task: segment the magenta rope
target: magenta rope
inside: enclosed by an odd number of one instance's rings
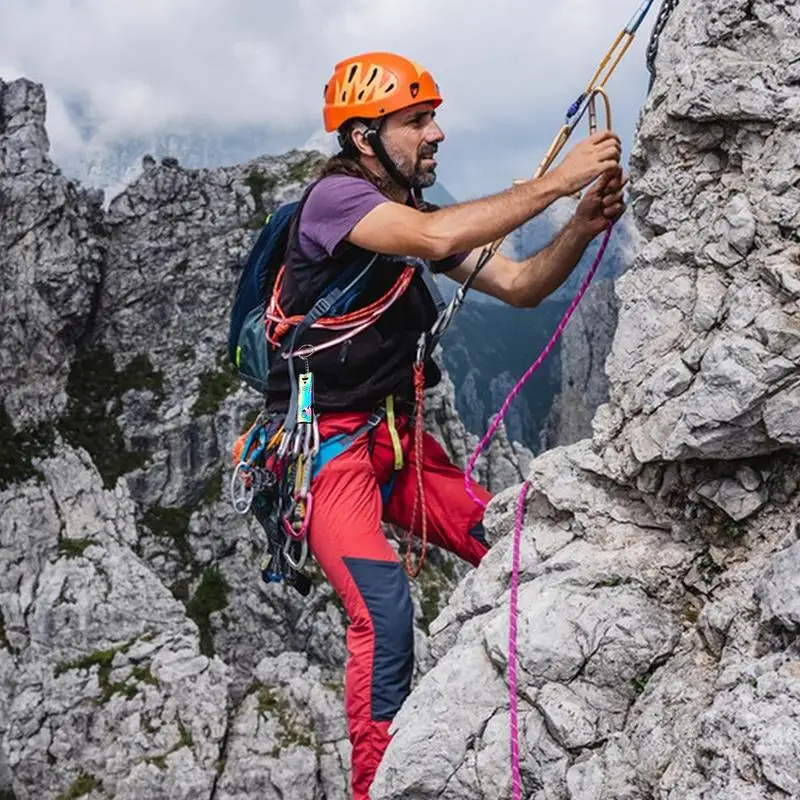
[[[470,484],[476,461],[482,452],[489,444],[496,430],[499,426],[513,401],[522,389],[528,380],[539,367],[553,348],[586,291],[601,262],[610,239],[613,223],[609,223],[603,240],[593,263],[573,300],[568,308],[550,340],[536,360],[523,375],[507,396],[497,415],[484,436],[470,457],[464,477],[465,489],[472,500],[479,505],[486,509],[486,503],[476,496]]]
[[[521,800],[521,788],[518,725],[517,682],[517,660],[516,656],[517,634],[517,608],[519,584],[519,569],[521,534],[523,526],[526,500],[529,484],[524,480],[517,500],[513,547],[510,595],[508,662],[511,752],[513,800]],[[471,475],[478,457],[488,445],[494,433],[504,417],[510,405],[533,373],[537,370],[554,346],[586,291],[601,262],[610,239],[614,223],[609,223],[603,240],[593,263],[574,298],[550,340],[540,355],[509,393],[494,421],[471,456],[465,474],[465,488],[472,500],[486,509],[486,504],[475,495],[470,485]]]

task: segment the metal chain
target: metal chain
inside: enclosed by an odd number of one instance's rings
[[[660,37],[669,20],[672,13],[678,4],[679,0],[663,0],[658,16],[655,22],[650,41],[647,49],[646,58],[647,67],[650,74],[650,80],[648,91],[652,88],[656,76],[655,63],[658,51]]]

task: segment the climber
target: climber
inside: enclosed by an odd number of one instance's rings
[[[318,416],[320,440],[366,430],[317,473],[312,481],[313,509],[309,509],[308,547],[343,603],[348,616],[345,702],[352,753],[352,787],[354,800],[364,800],[388,742],[390,723],[409,692],[413,667],[413,613],[408,577],[381,527],[382,520],[417,534],[424,513],[430,541],[476,566],[487,551],[480,508],[464,493],[464,472],[455,466],[435,439],[425,433],[421,454],[413,446],[413,365],[420,333],[431,326],[437,312],[423,268],[408,269],[409,260],[427,260],[431,270],[461,283],[468,278],[482,246],[514,230],[558,199],[589,188],[570,220],[546,249],[519,263],[497,252],[479,275],[473,287],[514,307],[533,308],[568,277],[589,243],[624,211],[620,140],[611,132],[598,133],[577,144],[550,173],[491,196],[437,210],[424,204],[421,190],[435,183],[436,153],[445,136],[434,117],[442,99],[431,73],[400,55],[373,51],[340,62],[324,89],[324,129],[337,132],[340,152],[327,161],[318,179],[306,190],[291,232],[272,312],[296,319],[307,313],[325,285],[347,264],[379,255],[364,291],[347,311],[366,310],[368,325],[307,329],[291,355],[272,367],[266,408],[286,413],[291,395],[289,359],[296,361],[299,375],[313,374],[313,407]],[[424,373],[426,386],[434,386],[442,376],[435,362],[428,357]],[[417,461],[421,458],[425,501],[416,509]],[[485,501],[491,495],[476,483],[473,490]]]

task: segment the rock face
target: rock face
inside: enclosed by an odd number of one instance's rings
[[[542,451],[558,446],[571,444],[592,435],[591,423],[596,409],[608,401],[608,380],[605,369],[605,361],[610,351],[617,323],[617,301],[613,280],[594,281],[576,309],[562,335],[560,356],[561,372],[560,390],[555,399],[546,425],[540,435]]]
[[[318,568],[309,598],[261,580],[262,531],[252,519],[235,514],[227,497],[231,445],[259,404],[259,398],[236,380],[225,363],[227,319],[239,270],[267,210],[298,196],[320,156],[297,152],[218,170],[184,170],[174,160],[145,158],[141,176],[104,211],[102,193],[85,191],[64,178],[48,157],[44,89],[28,80],[0,84],[0,246],[3,280],[0,366],[0,798],[213,798],[231,800],[250,797],[343,800],[348,796],[349,747],[343,713],[342,668],[345,659],[344,614]],[[426,630],[467,568],[432,548],[429,566],[413,586],[417,623],[417,678],[432,664]],[[476,443],[457,418],[452,383],[447,378],[427,396],[426,425],[462,466]],[[532,456],[500,437],[479,461],[476,477],[497,491],[521,481]]]
[[[800,797],[800,652],[798,644],[800,478],[799,343],[800,253],[795,235],[800,212],[800,17],[796,3],[777,0],[680,0],[662,36],[655,84],[644,108],[632,164],[635,217],[646,243],[632,268],[615,283],[620,313],[608,362],[608,400],[592,420],[592,437],[542,454],[531,464],[521,543],[517,665],[522,796],[531,800],[615,800]],[[508,674],[511,548],[519,486],[501,493],[488,509],[487,526],[494,545],[479,568],[463,578],[447,607],[432,624],[429,646],[436,661],[402,709],[373,791],[374,800],[511,798]]]

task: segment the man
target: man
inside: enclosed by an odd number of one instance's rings
[[[566,279],[593,238],[624,212],[619,138],[607,131],[582,141],[549,174],[490,197],[431,211],[422,204],[420,190],[435,183],[436,153],[444,135],[434,116],[442,98],[430,72],[399,55],[369,52],[338,63],[325,89],[325,130],[338,132],[341,152],[327,163],[320,178],[305,194],[288,243],[284,269],[273,297],[272,310],[287,321],[303,318],[327,283],[350,263],[375,258],[366,288],[348,310],[349,316],[323,321],[308,330],[294,347],[299,372],[313,373],[315,406],[322,440],[358,431],[379,407],[385,414],[383,420],[320,470],[311,486],[313,501],[308,529],[308,546],[345,606],[349,618],[345,700],[352,751],[352,785],[354,800],[364,800],[388,742],[390,723],[409,691],[413,665],[413,616],[407,575],[381,529],[382,519],[419,535],[423,516],[430,540],[476,566],[487,551],[482,525],[482,509],[464,492],[464,476],[433,438],[425,434],[421,453],[415,452],[410,405],[414,398],[414,362],[420,333],[431,326],[437,313],[420,272],[404,262],[413,257],[428,260],[432,269],[462,283],[470,274],[483,246],[511,232],[560,197],[573,195],[594,181],[568,224],[541,253],[519,264],[497,252],[479,275],[473,287],[516,307],[533,308]],[[270,372],[269,406],[285,410],[291,393],[286,360]],[[430,357],[424,367],[425,384],[434,385],[442,376]],[[417,505],[417,466],[420,458],[424,502]],[[488,502],[489,492],[473,483],[475,495]]]

